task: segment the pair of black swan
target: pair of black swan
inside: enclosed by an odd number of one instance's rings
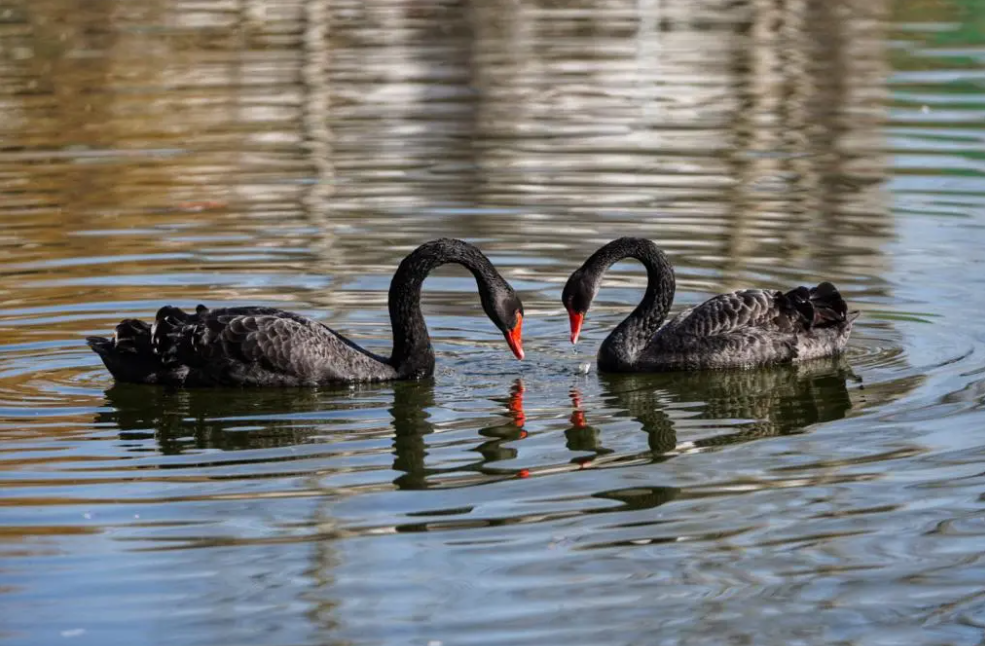
[[[370,353],[324,325],[299,315],[268,307],[206,308],[200,304],[192,314],[168,305],[158,311],[153,325],[131,318],[117,325],[113,338],[88,337],[88,344],[101,358],[116,380],[123,382],[188,386],[311,386],[335,383],[380,381],[421,378],[433,374],[435,357],[420,307],[421,286],[431,270],[447,262],[463,265],[475,276],[483,311],[503,334],[517,359],[523,359],[522,340],[523,305],[513,289],[479,249],[458,239],[438,239],[420,246],[402,261],[391,282],[388,299],[394,342],[389,359]],[[813,288],[800,287],[790,291],[744,290],[717,296],[665,322],[675,291],[674,271],[664,253],[650,241],[639,238],[620,238],[602,247],[571,275],[561,297],[570,319],[572,343],[576,342],[585,316],[609,266],[622,259],[635,258],[648,268],[648,285],[642,303],[604,340],[597,359],[600,370],[615,372],[639,372],[740,367],[790,362],[836,354],[844,349],[858,312],[850,312],[835,287],[826,281]]]

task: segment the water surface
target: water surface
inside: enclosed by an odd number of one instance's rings
[[[985,213],[982,8],[972,0],[803,2],[460,2],[251,0],[220,2],[0,0],[0,605],[0,641],[12,644],[506,644],[527,643],[979,644],[985,622],[985,509],[983,232]],[[83,338],[109,332],[122,317],[150,317],[162,304],[267,304],[314,316],[381,354],[390,346],[385,294],[395,265],[417,244],[440,235],[464,238],[484,249],[525,300],[525,362],[517,363],[478,306],[473,279],[460,268],[442,267],[425,283],[425,311],[439,359],[433,380],[338,389],[204,392],[115,385]],[[610,376],[578,370],[643,293],[643,267],[623,262],[610,272],[575,350],[558,297],[564,280],[596,247],[619,235],[646,235],[668,250],[678,274],[677,308],[745,286],[781,288],[829,278],[862,313],[846,357],[773,369],[697,374]]]

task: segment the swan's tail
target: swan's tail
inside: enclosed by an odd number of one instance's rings
[[[856,311],[849,312],[847,304],[835,286],[829,282],[823,282],[810,290],[810,300],[814,307],[814,316],[813,325],[817,327],[835,326],[852,322],[859,316],[860,312]]]
[[[154,325],[150,328],[149,342],[164,365],[170,366],[180,362],[179,356],[187,344],[191,342],[191,338],[185,334],[185,326],[189,323],[196,322],[199,316],[208,312],[207,308],[199,304],[195,314],[189,314],[179,308],[171,306],[164,306],[157,312]]]
[[[87,343],[100,357],[107,368],[117,381],[134,383],[156,383],[163,367],[160,357],[154,352],[151,342],[151,326],[144,322],[134,319],[126,319],[116,326],[113,339],[99,337],[87,337]]]
[[[809,322],[810,327],[837,327],[852,323],[859,315],[860,311],[853,311],[849,312],[847,304],[833,284],[825,281],[810,289],[801,287],[784,294]]]

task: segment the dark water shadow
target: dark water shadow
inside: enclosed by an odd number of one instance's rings
[[[324,434],[324,423],[341,423],[335,416],[351,412],[348,418],[357,417],[359,409],[380,408],[379,397],[351,398],[352,390],[294,389],[172,389],[127,384],[116,384],[105,392],[105,405],[114,410],[100,413],[94,418],[97,425],[116,425],[123,440],[156,439],[162,455],[175,455],[189,450],[218,449],[226,451],[285,447],[304,443],[313,436]],[[393,386],[385,385],[359,386],[358,391],[386,397]]]
[[[225,451],[280,448],[321,441],[335,427],[349,436],[365,431],[377,437],[388,430],[386,421],[372,418],[387,410],[392,428],[392,485],[405,490],[470,486],[504,479],[545,475],[558,470],[559,465],[525,468],[495,464],[519,458],[517,442],[527,438],[523,400],[526,388],[518,378],[499,402],[502,419],[475,431],[484,439],[463,449],[479,454],[475,460],[464,463],[456,459],[445,466],[433,456],[429,465],[429,437],[436,433],[431,411],[437,407],[433,380],[373,385],[343,390],[280,389],[270,390],[176,390],[119,384],[106,391],[106,405],[114,410],[96,415],[98,426],[117,425],[121,440],[156,440],[162,455],[175,455],[192,450],[217,449]],[[664,461],[684,451],[729,445],[755,439],[801,432],[812,425],[844,418],[853,406],[847,385],[854,376],[844,360],[836,359],[759,370],[600,376],[608,420],[629,417],[639,422],[647,437],[647,451],[619,454],[605,445],[605,424],[594,426],[577,389],[571,392],[573,408],[569,427],[564,432],[566,448],[583,454],[572,458],[568,468]],[[735,430],[707,435],[708,426]],[[442,443],[461,444],[461,438],[442,439]],[[256,460],[280,459],[272,455]]]
[[[703,448],[735,444],[761,438],[799,433],[812,425],[844,418],[853,406],[847,383],[857,379],[845,359],[833,358],[793,365],[751,370],[685,372],[659,374],[599,375],[603,388],[602,398],[608,406],[617,409],[616,417],[628,416],[640,423],[648,439],[649,451],[656,462],[666,459],[686,448]],[[589,424],[589,415],[582,409],[580,392],[576,389],[571,392],[575,410],[571,418],[572,426],[566,432],[569,450],[589,451],[592,455],[576,457],[575,462],[586,465],[613,451],[603,445],[604,434]],[[699,438],[682,445],[687,440],[669,412],[673,407],[698,412],[689,422],[705,420],[727,424],[737,431]]]
[[[393,481],[400,489],[425,489],[439,483],[443,476],[454,473],[457,480],[471,481],[465,474],[472,472],[477,474],[514,476],[514,470],[501,471],[488,467],[492,463],[517,457],[517,449],[504,444],[525,438],[523,403],[524,385],[522,379],[515,379],[506,398],[502,400],[505,421],[479,429],[478,433],[487,439],[470,450],[480,453],[481,458],[470,463],[460,464],[448,468],[428,467],[425,462],[427,455],[426,437],[435,431],[427,409],[435,406],[433,382],[405,382],[394,384],[394,400],[391,412],[395,434],[393,469],[403,473]]]
[[[210,449],[229,451],[283,448],[322,440],[334,424],[351,436],[353,421],[363,422],[362,411],[378,414],[384,410],[391,416],[393,469],[398,475],[392,482],[400,489],[423,489],[438,485],[471,483],[474,479],[489,480],[489,476],[514,477],[517,470],[490,468],[490,463],[517,458],[517,449],[505,444],[525,438],[523,404],[524,384],[517,378],[501,401],[504,420],[479,429],[477,433],[485,439],[469,449],[482,456],[474,462],[447,467],[427,466],[427,437],[435,433],[430,410],[436,407],[434,380],[374,384],[338,390],[310,389],[167,389],[118,383],[105,392],[105,406],[113,410],[96,414],[96,426],[117,426],[121,441],[155,440],[161,455],[177,455],[190,451]],[[382,420],[370,432],[376,435],[387,430],[388,423]]]

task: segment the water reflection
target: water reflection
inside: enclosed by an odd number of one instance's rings
[[[285,447],[304,443],[319,435],[316,413],[359,409],[360,405],[327,396],[325,392],[312,389],[265,389],[252,392],[236,389],[220,389],[210,392],[199,389],[170,389],[115,383],[105,394],[108,411],[97,413],[94,423],[99,426],[118,427],[121,440],[156,439],[160,452],[165,455],[176,455],[192,450],[218,449],[230,451]]]
[[[612,450],[604,448],[601,443],[601,430],[590,425],[582,408],[582,396],[579,388],[572,388],[570,394],[573,411],[570,417],[570,428],[565,430],[566,446],[570,451],[588,452],[592,455],[575,458],[574,462],[580,464],[590,464],[595,457],[611,453]]]
[[[177,390],[118,384],[106,392],[106,405],[113,410],[98,413],[94,422],[99,426],[116,426],[123,441],[155,439],[162,455],[176,455],[192,450],[219,449],[227,451],[288,447],[315,442],[333,442],[365,432],[374,437],[392,432],[392,469],[399,474],[392,483],[401,489],[413,490],[439,486],[462,486],[503,478],[544,474],[557,471],[557,464],[533,469],[499,468],[495,463],[520,458],[527,417],[522,404],[527,387],[518,378],[499,404],[504,421],[476,429],[485,439],[468,450],[479,453],[481,458],[442,467],[434,457],[428,465],[428,438],[436,433],[430,410],[438,408],[433,380],[363,386],[356,401],[352,393],[296,389],[249,392],[230,389],[217,391]],[[607,447],[604,428],[591,425],[592,412],[584,410],[580,388],[571,390],[572,411],[563,437],[567,450],[584,454],[572,458],[571,463],[583,468],[613,461],[634,463],[643,458],[659,462],[681,453],[803,431],[812,425],[844,418],[854,405],[847,386],[857,379],[842,357],[768,369],[668,374],[603,375],[599,399],[606,409],[606,424],[627,416],[640,423],[647,437],[648,453],[616,454],[608,460],[598,460],[615,452]],[[381,401],[392,401],[387,410],[392,420],[390,430],[373,421],[361,432],[350,424],[359,417],[359,409],[378,410]]]
[[[47,252],[63,258],[85,256],[88,239],[72,235],[80,228],[98,236],[107,252],[130,253],[135,245],[157,247],[150,227],[218,228],[207,237],[267,231],[266,252],[299,268],[338,276],[354,263],[377,264],[390,260],[394,244],[409,247],[432,235],[438,218],[446,235],[491,238],[493,248],[570,263],[608,237],[633,231],[679,248],[693,238],[698,217],[703,240],[692,267],[720,272],[718,289],[761,277],[763,257],[812,272],[835,265],[846,274],[873,276],[885,269],[882,246],[891,233],[883,187],[887,164],[880,126],[886,118],[885,2],[851,3],[834,8],[802,0],[732,2],[709,13],[708,5],[621,0],[568,12],[538,3],[442,1],[432,6],[367,2],[358,8],[319,0],[265,0],[227,6],[181,5],[156,0],[118,14],[111,3],[67,13],[58,0],[37,0],[13,13],[10,47],[21,55],[0,63],[0,76],[19,84],[5,100],[2,133],[18,151],[58,149],[58,155],[27,160],[41,166],[23,174],[24,158],[0,156],[0,166],[16,172],[19,210],[29,209],[66,243]],[[185,217],[181,204],[214,204],[209,218]],[[574,222],[581,234],[560,241],[564,254],[549,234]],[[169,249],[196,253],[203,237],[197,235]],[[338,290],[318,290],[314,297],[336,307]],[[141,293],[125,281],[112,287],[121,296]],[[366,244],[385,230],[386,249]]]
[[[516,458],[518,449],[506,444],[523,439],[526,435],[522,428],[525,420],[523,405],[524,384],[517,378],[510,390],[503,413],[509,417],[507,421],[478,429],[480,435],[491,438],[470,449],[481,454],[481,459],[449,467],[426,466],[427,447],[424,438],[435,431],[434,427],[428,420],[430,416],[426,409],[435,406],[433,384],[426,382],[397,383],[394,388],[394,403],[391,411],[395,435],[394,444],[394,470],[405,472],[393,482],[401,489],[422,489],[447,483],[457,486],[474,483],[476,479],[467,474],[512,477],[516,470],[502,470],[488,466],[498,461]]]
[[[602,375],[603,391],[601,396],[607,406],[616,409],[615,417],[628,415],[641,424],[654,459],[659,460],[691,450],[728,445],[768,437],[800,432],[812,425],[837,420],[846,416],[853,406],[847,384],[857,379],[845,358],[837,357],[768,369],[658,374]],[[586,412],[581,411],[581,394],[576,389],[571,392],[575,411],[571,416],[572,427],[566,431],[570,450],[587,451],[592,455],[575,458],[578,464],[588,466],[611,451],[605,448],[602,433],[588,424]],[[705,427],[715,428],[718,424],[739,430],[690,439]]]
[[[879,126],[885,121],[887,89],[877,80],[886,76],[884,18],[886,7],[883,1],[842,5],[795,0],[776,2],[749,1],[742,35],[732,41],[729,85],[736,101],[727,153],[730,174],[736,179],[730,190],[727,241],[723,256],[729,277],[742,268],[744,258],[764,254],[785,259],[783,264],[804,263],[820,272],[834,266],[847,274],[879,275],[887,266],[878,245],[858,245],[856,240],[889,241],[892,229],[884,187],[888,162]],[[729,288],[742,286],[733,280]]]
[[[392,482],[400,489],[421,489],[444,484],[459,486],[475,482],[475,477],[515,477],[516,469],[497,469],[491,464],[517,457],[517,448],[507,445],[525,438],[523,399],[525,389],[522,379],[515,380],[505,398],[500,399],[504,421],[477,429],[478,435],[488,438],[469,449],[481,455],[481,459],[448,467],[427,464],[427,437],[435,433],[430,410],[436,408],[434,381],[428,379],[379,385],[369,384],[335,391],[310,389],[207,390],[158,388],[118,383],[105,392],[105,409],[95,416],[94,425],[119,429],[119,439],[133,443],[134,450],[145,451],[140,441],[154,439],[162,455],[175,455],[206,450],[239,451],[287,447],[324,442],[329,444],[365,434],[373,437],[392,434],[393,471],[400,473]],[[392,427],[380,426],[373,416],[359,427],[360,409],[370,412],[379,410],[383,401],[391,401],[387,411],[392,419]],[[285,456],[257,454],[255,461],[283,460]]]

